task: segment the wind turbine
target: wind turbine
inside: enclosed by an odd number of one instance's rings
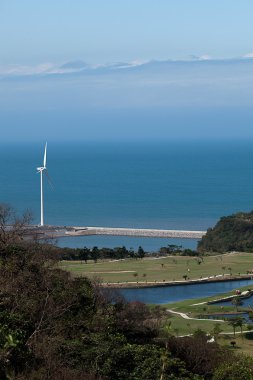
[[[37,167],[37,173],[40,173],[40,179],[41,197],[41,220],[40,225],[43,226],[44,226],[44,207],[43,190],[43,172],[44,170],[46,174],[47,172],[46,164],[47,146],[47,142],[46,142],[44,151],[44,155],[43,166],[41,167]]]

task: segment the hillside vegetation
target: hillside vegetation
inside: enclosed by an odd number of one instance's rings
[[[253,211],[252,211],[248,213],[239,212],[230,216],[222,217],[219,221],[214,228],[208,229],[207,233],[201,240],[198,244],[198,252],[226,252],[230,251],[253,252]]]
[[[59,264],[54,250],[48,245],[36,242],[28,242],[24,240],[22,234],[27,223],[27,217],[14,222],[10,209],[0,204],[0,380],[163,380],[224,380],[228,379],[253,380],[253,358],[240,355],[215,343],[209,343],[205,332],[198,331],[191,337],[187,336],[180,338],[171,335],[167,312],[159,307],[151,308],[140,302],[128,303],[107,291],[101,289],[99,285],[86,277],[74,278],[67,272],[59,268]],[[14,229],[8,229],[5,225],[12,225]]]

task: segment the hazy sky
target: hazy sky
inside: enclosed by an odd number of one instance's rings
[[[253,52],[253,4],[252,0],[151,0],[47,0],[40,1],[31,0],[0,0],[0,31],[1,63],[7,64],[14,63],[22,63],[59,62],[78,58],[93,63],[125,60],[182,58],[192,55],[209,55],[217,57],[231,57],[240,56]]]
[[[1,141],[58,140],[166,139],[175,138],[253,138],[253,21],[253,0],[148,0],[0,0],[0,117]],[[138,64],[145,61],[180,60],[176,64],[156,62],[130,69],[63,73],[61,65],[67,62],[79,60],[93,65],[120,62],[130,62]]]

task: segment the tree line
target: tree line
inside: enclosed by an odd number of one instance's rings
[[[137,251],[132,248],[128,249],[124,246],[121,247],[109,248],[104,247],[99,249],[96,245],[92,248],[85,247],[83,248],[72,248],[64,247],[66,248],[55,247],[55,252],[61,260],[75,260],[82,261],[86,263],[90,260],[96,262],[99,260],[111,259],[112,260],[119,260],[128,258],[133,259],[141,259],[145,257],[149,257],[172,256],[200,256],[201,254],[194,250],[189,249],[185,249],[181,246],[171,244],[165,247],[161,247],[157,252],[148,252],[144,250],[140,245]]]
[[[112,248],[99,248],[95,246],[92,248],[86,248],[88,247],[80,248],[64,248],[54,247],[58,255],[61,260],[77,260],[84,261],[86,264],[88,260],[92,260],[96,262],[100,259],[113,259],[117,260],[129,258],[136,259],[141,259],[145,257],[146,253],[140,245],[137,251],[133,249],[127,249],[125,246]]]

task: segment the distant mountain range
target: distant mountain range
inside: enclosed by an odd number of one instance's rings
[[[171,72],[171,70],[184,70],[191,69],[214,68],[235,67],[243,65],[245,68],[249,67],[253,69],[253,56],[250,54],[244,57],[227,59],[212,59],[207,56],[200,56],[202,57],[193,56],[185,60],[157,60],[128,62],[121,62],[105,64],[89,64],[81,60],[70,61],[63,64],[55,64],[47,63],[34,66],[14,65],[0,66],[0,77],[35,76],[74,74],[106,74],[115,72],[120,73],[124,72],[127,73],[160,73]]]

